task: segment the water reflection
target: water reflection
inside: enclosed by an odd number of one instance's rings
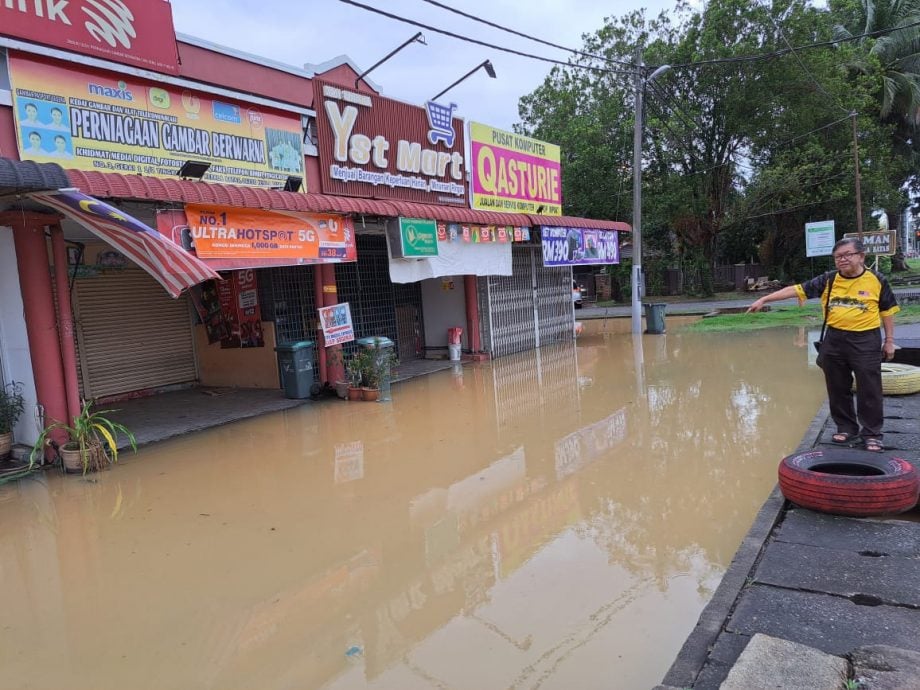
[[[650,687],[658,682],[712,592],[775,478],[776,461],[796,445],[824,395],[819,372],[809,369],[791,334],[631,336],[588,331],[579,341],[478,366],[461,367],[394,387],[392,404],[327,403],[264,417],[147,448],[91,482],[53,476],[0,488],[0,611],[0,658],[5,688],[43,687],[362,688],[575,688]]]

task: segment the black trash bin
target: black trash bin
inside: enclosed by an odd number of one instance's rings
[[[309,398],[314,379],[313,355],[314,341],[299,341],[288,343],[280,344],[275,347],[278,357],[285,397],[295,399]]]
[[[644,303],[646,322],[646,333],[651,334],[661,334],[665,333],[665,315],[666,303]]]
[[[356,341],[358,345],[367,350],[376,350],[377,354],[377,362],[382,368],[379,385],[380,389],[380,395],[378,399],[381,401],[387,401],[391,399],[390,390],[391,379],[392,373],[390,369],[390,363],[393,359],[393,349],[395,345],[394,341],[384,336],[372,336],[359,339]]]

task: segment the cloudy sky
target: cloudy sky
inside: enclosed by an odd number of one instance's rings
[[[334,0],[171,0],[176,31],[295,66],[326,61],[344,53],[362,69],[370,66],[415,33],[419,28]],[[375,70],[370,77],[388,96],[420,105],[487,58],[492,62],[498,77],[493,80],[482,69],[439,100],[458,103],[457,115],[509,130],[518,119],[517,100],[540,84],[552,65],[465,42],[422,29],[428,45],[412,44]],[[467,13],[562,45],[581,48],[581,36],[602,27],[604,16],[624,14],[632,8],[643,6],[654,13],[672,5],[672,0],[610,2],[606,0],[440,0]],[[562,60],[568,59],[566,53],[504,33],[418,0],[358,0],[388,12],[489,43]]]

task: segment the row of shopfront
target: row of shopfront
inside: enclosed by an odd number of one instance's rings
[[[393,340],[400,361],[446,357],[448,328],[462,328],[466,357],[497,357],[573,337],[572,265],[617,263],[621,223],[562,217],[559,147],[453,117],[454,108],[432,103],[419,107],[384,98],[362,81],[346,58],[315,69],[281,69],[250,56],[176,37],[170,18],[136,4],[138,40],[132,51],[73,53],[74,38],[33,30],[43,17],[22,16],[0,28],[0,331],[0,364],[4,380],[35,381],[33,400],[47,419],[68,417],[79,400],[124,398],[186,385],[280,388],[276,346],[304,340],[315,341],[317,381],[330,383],[343,376],[340,346],[348,350],[356,337],[381,336]],[[161,38],[176,44],[175,59],[163,57]],[[144,48],[156,45],[157,54],[142,55]]]

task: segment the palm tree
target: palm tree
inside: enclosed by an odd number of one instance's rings
[[[835,25],[835,39],[850,39],[859,34],[857,46],[863,50],[860,58],[848,66],[853,70],[865,74],[879,74],[881,81],[879,88],[879,118],[882,123],[892,125],[892,148],[908,161],[910,173],[907,180],[894,180],[899,183],[918,183],[916,170],[920,170],[920,25],[920,0],[860,0],[858,6],[849,6],[856,11],[849,23],[855,34],[843,25]],[[893,270],[908,270],[900,245],[893,260]],[[889,219],[896,223],[901,209],[886,209]]]

